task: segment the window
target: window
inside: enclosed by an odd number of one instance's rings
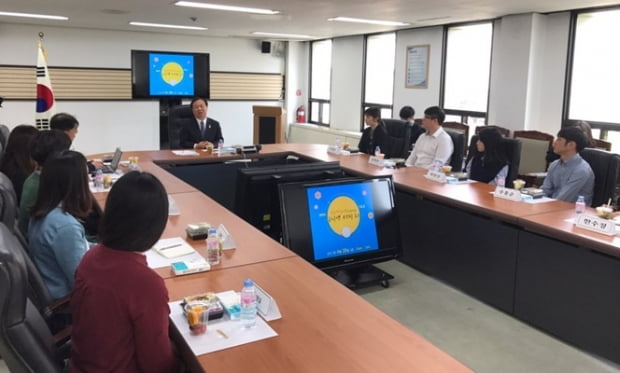
[[[311,43],[311,56],[310,99],[309,122],[324,125],[329,125],[331,89],[331,76],[332,44],[332,40],[324,40]]]
[[[617,141],[620,133],[612,133],[620,130],[620,112],[618,108],[618,88],[620,84],[620,49],[613,46],[617,37],[620,33],[620,9],[578,13],[574,20],[575,24],[574,31],[571,68],[569,68],[568,109],[564,119],[572,120],[585,120],[594,128],[599,128],[599,138],[614,142],[616,146],[620,145]]]
[[[373,106],[381,108],[382,118],[391,118],[393,110],[393,96],[395,53],[395,45],[396,37],[395,33],[382,34],[367,36],[366,40],[365,57],[365,69],[364,80],[365,84],[363,109]]]
[[[446,27],[445,59],[443,78],[443,98],[442,106],[451,119],[471,125],[481,125],[486,121],[490,73],[493,27],[491,22],[474,24]]]

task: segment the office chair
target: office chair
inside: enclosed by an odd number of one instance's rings
[[[9,128],[5,125],[4,124],[0,124],[0,160],[4,154],[10,133],[10,132]]]
[[[465,143],[462,150],[463,150],[463,158],[466,154],[467,148],[467,142],[469,138],[469,126],[466,124],[461,123],[457,122],[444,122],[442,125],[444,129],[450,129],[456,132],[459,132],[464,134]]]
[[[548,164],[546,160],[546,155],[554,140],[554,136],[549,134],[537,131],[514,131],[513,138],[520,138],[522,145],[521,152],[519,173],[520,177],[529,173],[547,172]]]
[[[502,136],[506,137],[510,137],[510,130],[506,128],[494,125],[484,125],[482,126],[478,126],[475,128],[475,132],[476,136],[481,130],[490,128],[494,128],[498,130]]]
[[[383,119],[389,136],[389,154],[387,154],[387,158],[407,158],[408,154],[411,149],[411,145],[410,141],[411,137],[411,126],[405,121],[397,119]]]
[[[466,148],[466,134],[452,129],[444,129],[448,134],[451,138],[453,143],[454,148],[453,153],[451,157],[450,164],[452,167],[452,171],[457,172],[461,171],[463,167],[463,161]]]
[[[0,221],[13,230],[16,225],[19,208],[17,199],[12,182],[5,174],[0,172]]]
[[[23,254],[18,247],[19,243],[16,238],[4,224],[0,223],[0,354],[11,372],[62,372],[66,367],[66,359],[70,352],[69,344],[65,342],[58,346],[44,319],[28,297],[28,276]]]
[[[170,109],[168,119],[168,136],[170,149],[180,149],[180,141],[179,137],[180,127],[179,122],[184,120],[189,119],[194,117],[192,111],[191,107],[188,105],[179,105]]]
[[[613,198],[619,173],[620,165],[620,155],[600,149],[590,148],[585,148],[580,153],[581,157],[589,163],[594,173],[595,177],[594,190],[592,202],[592,206],[596,207],[607,203],[611,197]]]
[[[501,150],[505,155],[509,163],[508,166],[508,172],[505,181],[505,186],[512,189],[514,185],[513,182],[517,177],[520,163],[521,143],[519,139],[507,138],[503,138],[499,145]],[[477,134],[472,137],[468,150],[468,155],[465,164],[466,165],[475,153],[476,147],[476,143],[478,139],[478,135]]]

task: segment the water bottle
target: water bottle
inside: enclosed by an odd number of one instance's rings
[[[580,214],[584,212],[585,212],[586,206],[584,197],[585,196],[579,195],[577,200],[575,204],[575,210],[576,214]]]
[[[217,230],[214,228],[210,228],[208,232],[208,236],[206,240],[207,252],[207,260],[210,265],[216,265],[220,263],[220,255],[219,242],[219,238],[217,234]]]
[[[374,154],[375,156],[379,156],[381,153],[381,151],[380,146],[376,146]]]
[[[94,186],[97,191],[102,191],[104,187],[104,179],[103,172],[101,169],[97,169],[95,174],[94,185]]]
[[[218,155],[222,155],[223,151],[224,143],[223,139],[219,139],[218,144]]]
[[[340,151],[342,147],[341,139],[338,136],[335,140],[335,149],[336,151]]]
[[[249,328],[253,327],[256,323],[257,313],[256,294],[254,284],[251,279],[247,279],[244,281],[244,285],[240,295],[240,304],[241,308],[240,315],[240,319],[244,327]]]
[[[505,186],[505,178],[503,177],[498,177],[497,180],[497,186],[501,187],[502,188],[506,187]]]

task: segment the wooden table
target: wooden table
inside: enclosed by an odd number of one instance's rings
[[[287,258],[190,276],[166,279],[171,300],[178,300],[187,295],[207,291],[239,290],[245,278],[251,278],[276,299],[283,317],[268,324],[278,333],[277,337],[198,356],[199,363],[206,371],[219,372],[297,372],[470,372],[468,368],[369,304],[363,299],[298,257]],[[182,346],[184,353],[191,355],[186,346]]]

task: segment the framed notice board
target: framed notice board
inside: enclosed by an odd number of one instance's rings
[[[428,77],[429,59],[430,45],[424,45],[408,46],[406,54],[406,77],[405,88],[413,88],[424,89],[428,88]]]

